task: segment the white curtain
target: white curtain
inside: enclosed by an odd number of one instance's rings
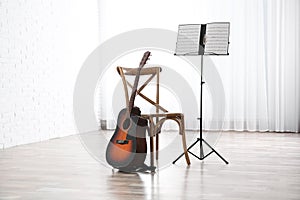
[[[233,0],[231,14],[232,29],[231,36],[231,63],[227,71],[222,70],[222,76],[225,76],[224,81],[225,92],[227,101],[227,113],[225,119],[224,129],[233,130],[264,131],[295,132],[300,132],[300,62],[299,58],[300,54],[299,50],[300,46],[300,1],[296,0],[271,0],[235,1]]]
[[[296,0],[287,1],[279,0],[274,2],[269,0],[265,2],[265,44],[266,60],[265,62],[266,74],[268,105],[268,126],[269,130],[282,131],[300,131],[300,68],[300,62],[299,58],[300,54],[300,5],[300,1]]]
[[[176,32],[179,23],[204,23],[220,21],[229,21],[231,25],[229,56],[211,58],[214,62],[223,82],[226,100],[226,111],[223,129],[229,130],[300,132],[300,62],[299,58],[300,54],[300,0],[223,0],[197,1],[193,0],[179,1],[164,1],[154,0],[148,5],[148,1],[134,0],[132,4],[123,4],[119,9],[114,6],[117,0],[101,1],[100,13],[105,13],[100,16],[100,31],[102,39],[132,29],[152,27],[170,29]],[[211,113],[207,111],[204,116],[206,129],[214,129],[209,120]],[[142,14],[147,20],[137,17],[136,11],[143,10]],[[114,8],[112,14],[105,11]],[[148,9],[143,9],[146,4]],[[209,98],[203,101],[208,102]],[[154,15],[153,10],[157,10]]]

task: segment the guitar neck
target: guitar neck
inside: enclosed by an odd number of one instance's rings
[[[137,71],[137,74],[135,78],[134,84],[132,90],[132,91],[129,103],[129,113],[131,113],[132,109],[134,106],[135,97],[136,97],[137,88],[139,80],[141,68],[141,66],[140,66]]]
[[[130,96],[129,106],[128,108],[130,115],[134,106],[134,101],[136,96],[137,88],[139,80],[141,68],[142,69],[146,63],[146,62],[149,58],[150,54],[149,50],[148,52],[147,50],[144,54],[139,66],[139,69],[138,67],[134,83],[132,90],[131,97]]]

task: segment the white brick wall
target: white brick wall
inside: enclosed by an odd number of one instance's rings
[[[97,0],[86,1],[82,0],[11,0],[0,0],[0,149],[22,144],[41,141],[56,137],[60,137],[76,133],[73,117],[73,89],[77,74],[82,64],[88,55],[98,44],[98,11]]]

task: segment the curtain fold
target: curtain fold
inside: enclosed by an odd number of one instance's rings
[[[299,28],[299,1],[295,0],[286,1],[282,0],[270,1],[272,0],[265,0],[264,5],[266,28],[265,36],[267,40],[265,49],[266,55],[266,63],[265,67],[267,72],[267,76],[266,78],[268,90],[267,89],[268,105],[268,130],[272,131],[299,132],[299,125],[300,121],[299,114],[299,105],[300,101],[299,96],[299,80],[300,76],[299,71],[300,64],[299,59],[299,39],[300,35]]]
[[[227,113],[225,118],[224,129],[241,131],[245,130],[250,131],[267,131],[290,132],[300,132],[299,106],[300,102],[299,93],[300,95],[299,50],[300,46],[299,42],[300,34],[299,30],[300,16],[299,18],[300,8],[299,1],[295,0],[286,1],[284,0],[255,0],[251,1],[245,0],[241,1],[231,1],[233,6],[229,15],[231,16],[231,34],[230,38],[231,42],[230,52],[231,66],[226,66],[222,65],[222,67],[228,67],[228,73],[221,75],[230,77],[224,81],[224,88],[230,88],[226,91],[227,97]]]

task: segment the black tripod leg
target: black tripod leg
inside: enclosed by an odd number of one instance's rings
[[[228,164],[228,160],[227,162],[217,151],[213,148],[203,139],[203,142],[215,153],[227,164]]]
[[[200,140],[198,137],[197,139],[192,145],[188,147],[187,151],[189,152],[189,151],[193,146],[197,144],[197,142],[201,141]],[[185,154],[183,153],[175,159],[172,163],[174,164]]]

